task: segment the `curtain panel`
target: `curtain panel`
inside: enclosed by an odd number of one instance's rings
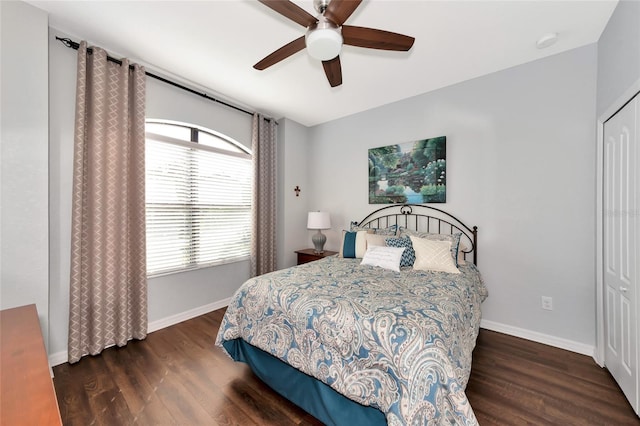
[[[258,114],[254,114],[253,118],[252,141],[252,154],[254,174],[254,181],[252,211],[253,224],[251,246],[251,268],[250,273],[251,277],[277,270],[276,246],[276,201],[277,181],[276,158],[276,124],[274,120],[268,120]]]
[[[74,152],[70,300],[68,355],[70,363],[78,362],[83,355],[100,353],[104,348],[113,345],[124,346],[131,338],[144,339],[147,333],[147,299],[145,209],[145,72],[143,67],[135,64],[131,69],[126,58],[121,65],[107,61],[107,52],[94,46],[88,53],[87,43],[82,41],[78,50]]]

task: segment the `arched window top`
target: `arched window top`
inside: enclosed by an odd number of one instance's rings
[[[153,119],[147,119],[145,129],[146,133],[155,137],[168,138],[189,143],[198,143],[200,148],[206,147],[224,151],[243,155],[251,155],[251,150],[234,139],[215,131],[201,126],[174,121]]]
[[[146,149],[145,153],[147,265],[147,276],[155,276],[233,262],[244,261],[249,258],[251,237],[252,174],[253,169],[250,150],[232,139],[217,132],[198,126],[175,122],[155,120],[146,120]]]

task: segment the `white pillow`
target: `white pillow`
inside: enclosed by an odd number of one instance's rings
[[[360,265],[372,265],[399,272],[400,270],[400,262],[402,254],[406,247],[399,247],[371,246],[368,247]]]
[[[461,273],[456,267],[451,254],[451,241],[442,241],[432,240],[410,236],[411,241],[416,254],[416,258],[413,269],[417,270],[436,271],[458,274]]]

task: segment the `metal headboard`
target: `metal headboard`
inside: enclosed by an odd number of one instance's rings
[[[442,234],[449,234],[462,233],[461,248],[464,244],[466,250],[461,250],[466,261],[468,255],[472,254],[473,262],[477,266],[477,226],[469,227],[454,216],[440,209],[426,205],[414,204],[385,206],[371,213],[359,222],[351,222],[359,227],[370,228],[387,228],[391,226],[404,227],[412,230]]]

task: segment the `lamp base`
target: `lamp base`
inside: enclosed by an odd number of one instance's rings
[[[312,241],[314,245],[314,252],[317,254],[321,254],[324,252],[323,248],[326,241],[326,236],[320,232],[322,231],[318,229],[318,232],[312,236]]]

